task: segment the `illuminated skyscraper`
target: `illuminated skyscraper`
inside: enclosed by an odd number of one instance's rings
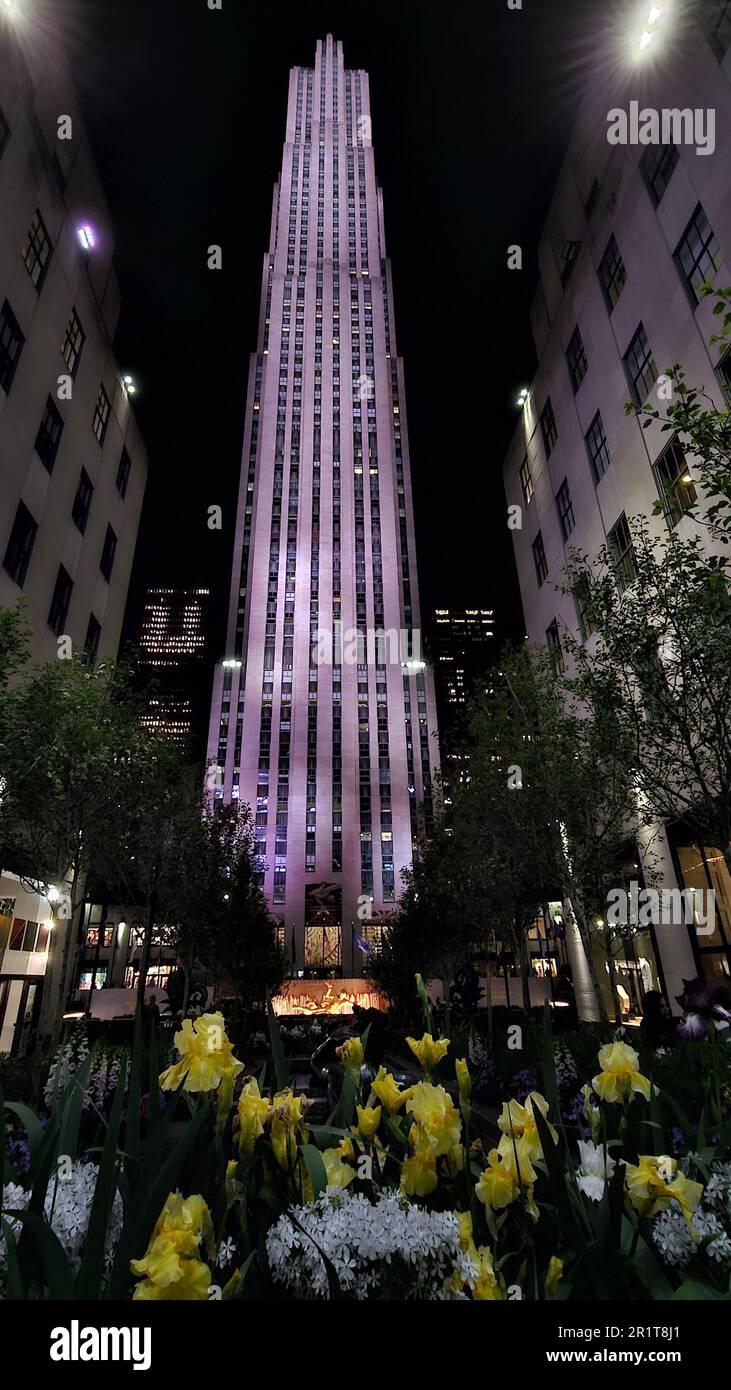
[[[138,643],[141,667],[151,678],[151,688],[141,722],[152,733],[160,734],[176,743],[183,743],[192,738],[194,731],[196,696],[199,680],[199,669],[207,654],[207,611],[211,592],[206,588],[177,589],[161,587],[147,590]]]
[[[382,196],[375,177],[367,74],[344,69],[342,46],[329,37],[317,46],[314,69],[292,69],[281,176],[275,188],[270,245],[264,258],[258,346],[250,365],[226,652],[215,674],[209,740],[209,760],[220,768],[217,796],[242,799],[253,807],[264,891],[283,922],[297,968],[361,974],[361,945],[398,898],[401,869],[411,864],[418,837],[431,826],[434,776],[438,754],[433,679],[421,658],[420,621],[402,364],[396,353],[391,272],[386,256]]]

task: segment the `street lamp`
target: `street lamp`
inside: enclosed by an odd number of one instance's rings
[[[642,28],[637,39],[637,50],[642,55],[646,54],[655,44],[661,30],[660,22],[664,17],[669,7],[668,0],[662,0],[661,4],[656,1],[645,8],[645,16]]]

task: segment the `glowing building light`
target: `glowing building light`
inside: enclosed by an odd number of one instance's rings
[[[90,226],[85,224],[77,228],[77,235],[80,243],[83,249],[89,251],[95,248],[96,242],[96,237],[94,231]]]
[[[240,669],[242,666],[242,661],[237,658],[225,658],[222,663],[223,668],[228,669]]]
[[[133,377],[127,373],[122,379],[125,391],[128,396],[132,396],[136,394],[137,387]]]

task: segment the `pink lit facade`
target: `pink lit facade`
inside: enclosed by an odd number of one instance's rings
[[[250,362],[226,652],[215,672],[208,752],[217,777],[216,797],[243,801],[253,808],[263,888],[282,927],[295,970],[357,977],[399,895],[401,869],[411,865],[417,840],[431,825],[438,750],[432,674],[420,661],[420,618],[402,362],[397,358],[390,265],[386,257],[382,196],[375,177],[367,73],[344,69],[342,46],[330,37],[318,44],[314,69],[294,68],[290,75],[287,125],[281,175],[275,189],[269,249],[264,258],[258,344]]]

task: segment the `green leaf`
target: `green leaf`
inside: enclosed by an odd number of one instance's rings
[[[280,1029],[271,1002],[271,996],[268,994],[267,1002],[268,1026],[276,1086],[279,1091],[287,1088],[290,1083],[290,1074],[284,1050]]]
[[[641,1281],[654,1300],[667,1300],[673,1296],[672,1286],[668,1280],[662,1267],[642,1235],[638,1234],[632,1263]],[[627,1239],[634,1236],[635,1229],[625,1216],[623,1222],[623,1230]]]
[[[127,1298],[131,1278],[129,1264],[131,1259],[141,1257],[167,1197],[175,1188],[191,1148],[210,1112],[209,1105],[201,1105],[196,1115],[188,1124],[161,1167],[155,1151],[151,1149],[140,1172],[139,1178],[128,1194],[124,1226],[120,1236],[111,1277],[107,1289],[107,1299]],[[166,1132],[163,1124],[161,1133]]]
[[[85,1096],[87,1091],[90,1073],[98,1049],[92,1048],[78,1069],[71,1075],[61,1098],[62,1118],[59,1140],[58,1154],[67,1156],[72,1160],[77,1157],[78,1140]]]
[[[305,1161],[312,1185],[313,1195],[315,1199],[327,1188],[327,1175],[325,1165],[319,1150],[310,1144],[303,1144],[300,1151]]]
[[[329,1126],[348,1128],[352,1123],[357,1095],[357,1090],[351,1074],[346,1071],[344,1075],[339,1099],[328,1120]]]
[[[141,1088],[142,1054],[141,1016],[139,1009],[136,1011],[133,1028],[133,1039],[124,1140],[125,1151],[131,1163],[137,1163],[139,1156],[140,1120]]]
[[[157,1029],[154,1025],[151,1030],[149,1044],[149,1081],[148,1088],[149,1102],[148,1125],[148,1141],[155,1142],[161,1125],[162,1119],[160,1108],[160,1092],[159,1083],[160,1067],[158,1045]]]
[[[4,1234],[6,1245],[6,1291],[5,1296],[7,1300],[25,1301],[26,1297],[21,1274],[18,1256],[18,1248],[14,1233],[8,1222],[0,1218],[0,1230]]]
[[[672,1301],[731,1301],[731,1293],[724,1293],[712,1286],[696,1280],[687,1280],[675,1292],[670,1295]]]
[[[105,1245],[109,1221],[117,1188],[118,1139],[124,1100],[127,1068],[126,1063],[121,1070],[107,1128],[103,1153],[99,1167],[81,1265],[77,1279],[76,1291],[78,1299],[91,1300],[100,1298],[104,1274]]]
[[[25,1129],[28,1138],[31,1160],[31,1170],[32,1172],[34,1159],[38,1154],[44,1138],[44,1131],[36,1114],[25,1104],[7,1101],[4,1108],[15,1114]]]
[[[72,1269],[68,1258],[58,1238],[46,1219],[29,1210],[8,1213],[21,1222],[38,1252],[48,1291],[48,1299],[55,1301],[69,1301],[74,1299],[74,1283]]]

